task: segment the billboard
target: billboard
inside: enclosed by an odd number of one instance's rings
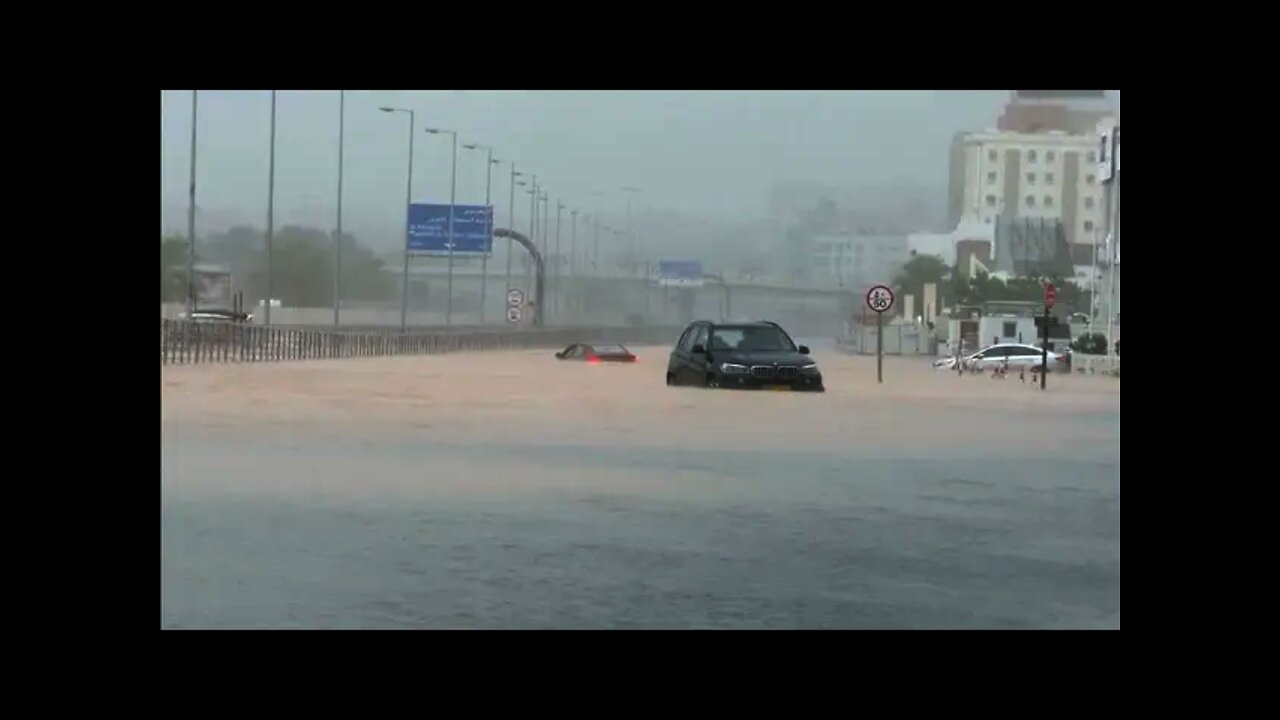
[[[703,269],[700,261],[692,260],[660,260],[658,266],[658,281],[660,285],[667,286],[698,287],[703,286]]]
[[[232,310],[232,274],[227,270],[219,268],[196,267],[193,277],[195,308],[205,310]]]
[[[446,255],[450,254],[449,239],[449,211],[451,206],[447,204],[412,203],[409,210],[409,229],[407,241],[408,251],[412,253],[434,255]],[[453,205],[453,254],[488,254],[492,252],[492,206],[462,205]]]

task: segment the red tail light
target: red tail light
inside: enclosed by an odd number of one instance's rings
[[[600,358],[594,354],[588,355],[586,361],[590,364],[597,364],[600,362]]]

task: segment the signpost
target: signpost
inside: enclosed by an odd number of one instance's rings
[[[1042,363],[1040,377],[1042,390],[1046,389],[1046,379],[1048,372],[1047,358],[1050,328],[1056,324],[1056,319],[1051,315],[1051,311],[1056,301],[1056,288],[1052,282],[1046,282],[1044,287],[1045,301],[1045,308],[1043,322],[1039,323],[1042,329],[1041,335],[1042,343]]]
[[[660,285],[669,287],[673,286],[680,287],[700,287],[704,284],[702,262],[694,260],[660,260],[658,264],[658,280]]]
[[[492,208],[488,206],[454,205],[452,243],[449,236],[449,211],[451,206],[447,204],[414,203],[410,205],[407,245],[408,252],[423,255],[448,256],[451,250],[453,255],[489,255],[492,251]]]
[[[869,289],[866,295],[866,306],[876,313],[877,323],[877,341],[876,345],[877,359],[877,383],[883,383],[882,370],[883,345],[882,314],[892,308],[894,301],[894,293],[889,287],[882,285],[876,285]]]
[[[518,323],[522,317],[522,312],[521,307],[524,301],[524,294],[522,290],[518,288],[509,288],[507,295],[507,301],[508,305],[507,316],[508,323]]]

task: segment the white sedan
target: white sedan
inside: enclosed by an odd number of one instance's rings
[[[1027,369],[1038,370],[1042,362],[1042,349],[1032,345],[1016,343],[994,344],[964,358],[963,363],[964,369],[973,372],[978,372],[1003,367],[1013,370]],[[1048,365],[1051,372],[1068,370],[1068,354],[1049,351],[1048,356]],[[932,366],[936,369],[955,370],[955,357],[937,359]]]

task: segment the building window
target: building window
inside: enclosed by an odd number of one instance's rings
[[[1091,220],[1086,220],[1083,225],[1085,233],[1089,233],[1093,232],[1094,228],[1094,224]]]
[[[1086,176],[1086,183],[1091,185],[1095,183],[1095,176],[1091,174],[1090,174]]]
[[[1034,150],[1028,150],[1027,155],[1027,161],[1030,163],[1035,163],[1037,160],[1037,152]]]
[[[1084,207],[1087,209],[1092,209],[1094,206],[1094,198],[1091,196],[1086,196],[1084,199]]]
[[[990,194],[986,196],[986,205],[989,207],[994,207],[996,203],[996,197]]]
[[[1096,163],[1096,156],[1093,151],[1089,151],[1086,156],[1086,162],[1091,163]]]
[[[998,158],[998,154],[996,150],[993,149],[988,151],[988,157],[989,161],[995,162]]]
[[[1002,337],[1009,338],[1014,337],[1017,333],[1016,322],[1004,322],[1002,330],[1003,330]]]
[[[1026,174],[1026,180],[1028,184],[1035,184],[1036,180],[1036,176],[1035,173],[1030,173],[1030,172]]]
[[[1056,155],[1054,151],[1051,150],[1046,152],[1046,162],[1054,162],[1056,158]]]
[[[997,172],[988,172],[987,176],[987,180],[988,184],[995,184],[997,179]]]
[[[1054,185],[1054,173],[1046,173],[1045,180],[1046,184],[1050,185]]]
[[[1031,195],[1027,195],[1025,200],[1027,207],[1035,207],[1035,197]]]
[[[1052,196],[1045,195],[1044,200],[1044,207],[1052,207],[1054,203]]]

